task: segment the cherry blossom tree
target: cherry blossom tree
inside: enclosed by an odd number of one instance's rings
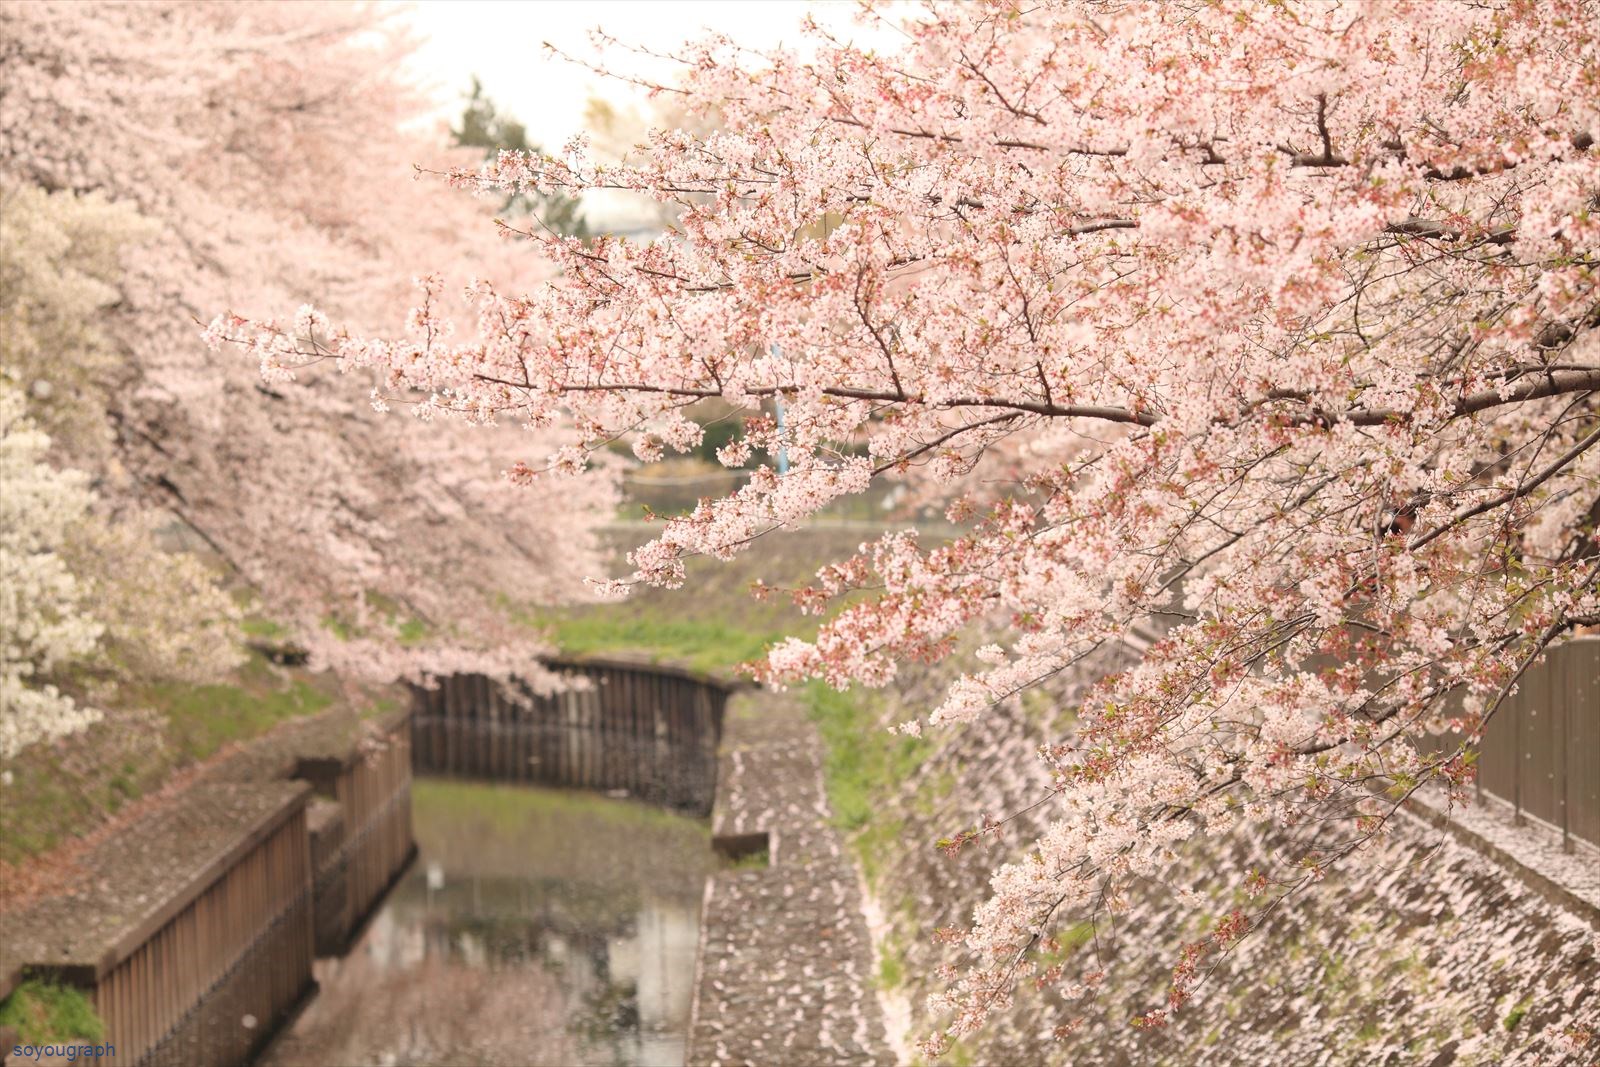
[[[0,217],[6,221],[0,232],[0,307],[8,324],[0,338],[0,365],[28,392],[30,415],[40,429],[51,436],[61,457],[77,464],[100,465],[107,459],[112,436],[104,418],[108,383],[116,379],[117,355],[105,328],[105,314],[122,296],[116,283],[127,246],[149,237],[155,228],[127,204],[113,203],[96,193],[79,197],[65,190],[51,194],[35,185],[8,185],[0,190]]]
[[[527,664],[543,643],[509,620],[505,602],[547,601],[576,593],[596,564],[593,523],[609,514],[612,494],[606,482],[518,493],[499,476],[530,436],[514,428],[426,427],[377,416],[363,399],[313,374],[293,388],[263,384],[249,367],[211,355],[196,337],[196,319],[228,304],[295,307],[309,301],[372,329],[404,313],[411,274],[427,268],[469,269],[519,285],[533,284],[541,267],[512,261],[487,224],[486,206],[465,193],[441,199],[412,170],[478,162],[478,151],[449,151],[443,122],[426,131],[429,101],[401,72],[412,43],[392,16],[372,6],[335,3],[29,3],[3,4],[0,179],[9,188],[89,194],[138,212],[152,230],[96,279],[115,287],[113,306],[94,322],[107,336],[110,356],[83,363],[83,347],[60,330],[21,367],[40,419],[52,417],[42,397],[90,396],[110,453],[95,469],[108,496],[160,505],[260,593],[260,612],[288,625],[317,662],[371,678],[463,667],[506,669]]]
[[[1170,995],[1137,1022],[1163,1025],[1262,914],[1369,845],[1412,791],[1436,782],[1460,796],[1485,724],[1544,648],[1600,618],[1600,311],[1595,255],[1600,235],[1600,8],[1583,0],[1486,3],[937,3],[904,18],[898,49],[871,52],[814,29],[812,53],[753,54],[719,38],[680,50],[681,80],[647,87],[725,125],[711,134],[659,129],[632,163],[597,165],[578,143],[559,156],[506,155],[453,181],[491,194],[636,189],[674,210],[678,227],[657,241],[578,241],[520,232],[560,273],[526,294],[470,284],[459,330],[444,283],[430,279],[402,337],[220,317],[209,339],[243,345],[271,378],[323,361],[384,374],[390,391],[427,394],[424,412],[465,422],[576,420],[584,441],[516,470],[532,486],[579,471],[602,444],[627,437],[646,462],[699,441],[685,406],[712,396],[740,406],[782,399],[786,422],[754,416],[723,460],[788,450],[788,474],[763,466],[737,491],[668,522],[609,589],[682,583],[686,555],[734,556],[876,479],[908,473],[955,489],[948,513],[966,532],[942,544],[890,532],[794,594],[826,619],[817,638],[774,647],[763,669],[770,678],[891,685],[901,662],[945,656],[970,626],[996,634],[925,721],[981,725],[989,710],[1142,629],[1158,637],[1137,666],[1104,679],[1077,708],[1076,730],[1040,753],[1052,771],[1047,831],[997,872],[964,938],[974,962],[938,1001],[949,1021],[926,1050],[977,1028],[1023,977],[1057,988],[1070,1031],[1098,977],[1053,961],[1053,930],[1116,913],[1132,880],[1162,880],[1184,841],[1250,822],[1278,827],[1278,860],[1239,885],[1239,906],[1174,948]],[[950,849],[1002,829],[1004,817],[952,836]]]
[[[102,198],[22,186],[0,190],[0,317],[7,323],[0,346],[0,622],[0,760],[9,759],[31,744],[89,726],[123,685],[152,681],[212,682],[239,664],[238,610],[208,567],[192,554],[164,552],[159,539],[160,517],[133,501],[107,501],[95,483],[105,483],[114,461],[102,386],[115,373],[116,353],[102,326],[104,310],[120,296],[115,283],[124,246],[149,236],[153,228],[133,211]]]
[[[475,77],[460,120],[451,128],[451,139],[457,146],[481,149],[486,158],[493,159],[503,150],[534,154],[539,149],[528,140],[525,126],[501,112],[483,90],[481,83]],[[542,226],[569,236],[584,237],[590,230],[577,200],[565,196],[540,197],[519,193],[508,197],[503,205],[503,213],[530,215]]]
[[[32,742],[82,729],[97,719],[94,710],[81,708],[50,679],[58,665],[85,657],[95,649],[103,627],[79,610],[86,593],[57,550],[67,527],[85,515],[91,499],[82,472],[60,472],[40,461],[50,439],[22,418],[22,393],[11,383],[0,382],[0,469],[6,488],[0,503],[0,613],[0,709],[0,758],[9,758]]]
[[[11,758],[33,743],[76,732],[99,720],[104,699],[114,697],[118,683],[166,680],[213,682],[241,661],[236,639],[239,612],[212,572],[193,555],[162,551],[155,535],[155,519],[144,512],[107,517],[85,471],[54,466],[47,458],[52,440],[24,414],[24,393],[15,383],[0,377],[0,531],[0,760]]]

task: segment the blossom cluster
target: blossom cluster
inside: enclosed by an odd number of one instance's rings
[[[80,730],[100,718],[96,710],[81,706],[48,679],[62,666],[87,657],[97,646],[104,628],[85,605],[88,593],[59,551],[66,531],[85,516],[93,499],[82,471],[58,471],[42,460],[50,439],[24,419],[22,394],[15,386],[0,379],[0,479],[7,489],[0,496],[0,710],[0,758],[9,758],[31,743]]]
[[[973,625],[1000,635],[926,719],[980,725],[992,708],[1144,628],[1159,634],[1138,666],[1105,679],[1080,705],[1075,735],[1050,749],[1056,818],[1023,860],[999,868],[966,936],[976,962],[940,1002],[951,1022],[928,1050],[981,1025],[1024,973],[1091,989],[1085,977],[1039,964],[1052,927],[1119,906],[1122,886],[1163,876],[1182,840],[1255,820],[1282,826],[1291,845],[1204,945],[1177,949],[1171,998],[1141,1018],[1158,1026],[1195,991],[1205,955],[1228,950],[1261,910],[1364,848],[1410,791],[1435,778],[1461,787],[1466,754],[1527,666],[1551,643],[1600,620],[1600,305],[1594,262],[1600,231],[1600,9],[1588,2],[1399,3],[933,4],[906,18],[900,51],[869,52],[816,31],[815,53],[752,56],[716,38],[680,51],[681,79],[651,87],[725,123],[715,132],[656,131],[634,164],[511,154],[452,180],[480,191],[632,189],[674,209],[677,229],[647,243],[526,234],[559,273],[525,295],[474,285],[459,323],[435,279],[398,340],[220,318],[211,339],[239,344],[272,373],[324,360],[384,374],[390,390],[425,393],[432,414],[473,421],[574,419],[584,445],[551,456],[548,473],[580,471],[586,453],[627,437],[645,462],[695,443],[683,411],[708,397],[756,411],[727,460],[786,453],[725,498],[707,500],[633,554],[634,580],[676,586],[688,554],[727,558],[885,476],[946,490],[962,533],[941,544],[891,532],[823,572],[798,598],[827,617],[816,640],[784,642],[768,658],[769,677],[887,685],[907,659],[944,657]]]
[[[333,375],[270,373],[214,356],[195,335],[194,321],[227,304],[284,309],[283,328],[316,335],[330,325],[310,303],[346,324],[372,328],[404,314],[412,271],[459,268],[529,285],[542,268],[514,262],[489,225],[487,205],[412,180],[415,165],[443,167],[481,158],[476,150],[446,150],[427,95],[412,83],[404,60],[415,44],[390,12],[337,0],[287,5],[258,0],[159,0],[137,4],[76,0],[0,0],[0,66],[5,72],[0,168],[5,226],[4,288],[28,313],[7,321],[2,361],[29,389],[29,411],[54,438],[57,458],[92,473],[109,509],[158,508],[254,595],[254,606],[318,663],[383,681],[404,673],[529,662],[548,645],[540,634],[509,619],[507,608],[582,594],[581,578],[598,567],[594,522],[611,514],[612,492],[604,476],[558,489],[543,484],[520,492],[500,477],[528,443],[560,444],[562,429],[427,427],[373,413],[367,396],[383,375],[350,394]],[[414,398],[383,390],[378,403],[415,411]],[[152,628],[175,617],[145,604]]]

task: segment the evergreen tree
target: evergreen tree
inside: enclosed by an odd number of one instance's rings
[[[483,148],[486,159],[494,159],[503,149],[540,155],[540,147],[529,142],[525,125],[500,112],[494,103],[484,92],[481,82],[474,76],[471,90],[459,124],[451,129],[456,146]],[[577,198],[559,195],[544,195],[529,189],[509,194],[502,209],[506,212],[532,215],[554,232],[566,236],[587,237],[591,234]]]

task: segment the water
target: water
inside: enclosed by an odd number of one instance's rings
[[[703,885],[713,861],[706,824],[629,801],[546,789],[422,779],[414,787],[414,824],[420,855],[347,957],[316,964],[321,993],[261,1061],[264,1067],[420,1067],[424,1065],[682,1065]]]

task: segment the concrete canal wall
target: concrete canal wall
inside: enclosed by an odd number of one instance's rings
[[[78,861],[84,873],[73,891],[44,898],[6,918],[0,936],[0,998],[33,977],[83,989],[104,1024],[105,1055],[74,1056],[79,1063],[225,1067],[246,1062],[313,990],[313,957],[341,951],[411,858],[409,716],[403,710],[376,720],[340,712],[291,725],[234,754],[148,818],[97,846]],[[21,1040],[13,1036],[0,1052],[1,1064]]]
[[[311,899],[305,816],[309,787],[296,781],[259,784],[202,784],[132,831],[113,838],[86,861],[93,877],[76,893],[47,899],[7,922],[0,967],[17,977],[35,977],[77,987],[86,991],[105,1027],[103,1042],[115,1052],[90,1062],[166,1065],[242,1063],[310,988],[312,957]]]
[[[713,843],[733,865],[707,879],[686,1059],[689,1064],[894,1064],[872,979],[874,957],[855,866],[839,831],[832,825],[822,777],[823,747],[814,727],[791,694],[740,695],[731,704],[724,728],[713,818]]]
[[[1179,942],[1199,939],[1239,901],[1239,890],[1253,870],[1271,870],[1290,842],[1284,834],[1252,831],[1190,841],[1165,880],[1139,883],[1098,926],[1068,918],[1058,932],[1069,973],[1102,972],[1095,1001],[1066,1001],[1023,981],[1011,1008],[959,1043],[946,1060],[952,1064],[1161,1063],[1224,1067],[1242,1064],[1590,1065],[1596,1046],[1578,1047],[1572,1035],[1600,1031],[1600,915],[1593,907],[1560,906],[1526,876],[1443,828],[1403,815],[1387,837],[1307,891],[1291,897],[1212,971],[1204,988],[1166,1027],[1156,1030],[1131,1027],[1128,1020],[1164,1003]],[[930,844],[976,822],[980,813],[1016,813],[1048,793],[1051,782],[1037,749],[1069,734],[1059,709],[1071,707],[1078,693],[1066,693],[1057,707],[1003,707],[986,718],[983,730],[929,731],[936,749],[915,773],[874,809],[873,823],[908,845],[881,855],[871,888],[885,926],[874,933],[898,980],[889,991],[904,1007],[899,1036],[921,1037],[946,1021],[926,1010],[928,994],[943,990],[940,965],[967,966],[962,946],[941,944],[930,931],[969,924],[973,908],[987,898],[993,868],[1030,848],[1052,814],[1047,805],[1014,820],[1002,842],[945,855]],[[1600,721],[1600,702],[1564,703],[1547,694],[1595,692],[1595,669],[1567,674],[1594,646],[1590,637],[1534,675],[1515,706],[1525,721],[1495,720],[1483,757],[1499,769],[1488,784],[1498,790],[1537,780],[1549,812],[1561,765],[1515,743],[1534,728],[1564,730],[1562,715],[1572,714],[1570,737]],[[1550,877],[1600,871],[1600,857],[1577,837],[1582,824],[1573,811],[1571,854],[1563,854],[1559,827],[1548,828]],[[1525,827],[1504,818],[1495,842],[1506,848],[1535,829],[1532,788],[1524,793]],[[1058,1042],[1051,1031],[1080,1020],[1080,1027]],[[1569,778],[1576,807],[1580,776]]]
[[[311,851],[317,902],[317,955],[341,955],[414,855],[411,815],[412,746],[410,716],[401,712],[389,718],[370,741],[364,744],[335,746],[333,751],[301,754],[297,761],[294,776],[313,785],[320,799],[313,810]]]
[[[286,725],[208,768],[198,782],[153,815],[85,855],[79,889],[36,902],[6,919],[0,934],[0,1000],[31,977],[77,986],[89,996],[106,1028],[100,1042],[115,1054],[75,1057],[81,1063],[226,1067],[247,1062],[314,988],[312,960],[344,953],[415,855],[411,816],[412,771],[628,793],[670,808],[706,815],[715,794],[717,748],[730,685],[688,671],[614,661],[571,660],[550,664],[579,683],[571,691],[513,701],[484,677],[457,677],[417,694],[415,705],[373,719],[345,709]],[[0,1052],[0,1066],[18,1042],[13,1036]]]

